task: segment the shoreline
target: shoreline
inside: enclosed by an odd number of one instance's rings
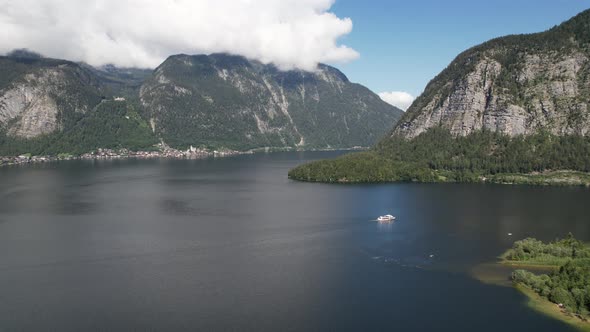
[[[29,154],[25,154],[17,156],[0,156],[0,167],[15,166],[35,164],[49,163],[61,161],[80,160],[101,160],[124,159],[185,159],[189,160],[211,158],[209,157],[219,158],[262,153],[289,152],[312,152],[335,151],[361,151],[367,149],[366,147],[338,148],[312,149],[284,148],[274,148],[270,147],[253,149],[245,151],[231,150],[227,149],[217,150],[210,150],[194,148],[192,146],[187,150],[178,150],[170,147],[164,144],[158,144],[157,149],[151,150],[143,150],[133,151],[125,148],[119,149],[110,149],[100,148],[91,152],[79,155],[75,155],[64,153],[56,155],[34,156]]]
[[[590,322],[582,319],[572,314],[568,313],[556,304],[545,299],[526,286],[519,284],[515,284],[514,286],[518,291],[526,296],[527,300],[526,305],[530,308],[545,315],[563,322],[575,328],[580,331],[590,332]]]
[[[590,332],[590,322],[582,320],[574,315],[567,313],[556,304],[542,297],[531,289],[524,285],[516,283],[510,280],[507,274],[507,269],[514,270],[521,268],[529,268],[541,273],[559,267],[554,265],[507,264],[504,259],[499,261],[484,263],[478,265],[471,269],[470,275],[480,282],[501,287],[509,287],[514,288],[521,293],[526,296],[526,304],[529,308],[549,317],[565,323],[583,332]]]
[[[410,180],[406,181],[392,180],[375,181],[371,180],[349,180],[347,177],[331,179],[327,181],[302,178],[295,176],[289,176],[290,179],[295,181],[312,183],[335,184],[347,185],[362,184],[384,184],[407,183],[455,184],[481,184],[508,185],[523,186],[521,185],[538,186],[579,187],[590,188],[590,173],[567,170],[556,170],[554,171],[546,171],[542,173],[530,173],[514,174],[502,173],[494,175],[480,176],[476,179],[468,179],[463,181],[449,180],[447,176],[438,175],[438,180],[428,181],[424,181]]]
[[[507,260],[501,260],[498,264],[514,268],[527,268],[539,270],[554,270],[559,268],[559,265],[552,264],[536,263],[535,262],[531,263],[522,262]]]
[[[575,238],[571,232],[566,237],[549,242],[544,242],[531,237],[514,242],[513,246],[499,257],[504,266],[509,266],[515,270],[511,275],[514,286],[526,295],[529,299],[528,306],[552,317],[556,318],[584,331],[590,331],[590,325],[588,313],[588,302],[586,301],[587,281],[590,275],[590,245]]]
[[[80,155],[62,154],[57,155],[37,156],[25,155],[6,157],[0,157],[0,167],[48,163],[61,161],[80,160],[93,160],[136,159],[202,159],[212,157],[227,157],[239,155],[252,154],[253,152],[248,151],[244,152],[231,150],[212,151],[196,149],[191,149],[184,151],[168,148],[150,151],[143,150],[137,151],[131,151],[127,149],[104,149],[100,148],[95,151]]]

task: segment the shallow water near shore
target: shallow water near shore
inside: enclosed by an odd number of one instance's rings
[[[248,330],[265,331],[288,330],[387,330],[570,331],[571,327],[528,308],[525,296],[514,288],[481,282],[474,277],[473,270],[498,256],[516,240],[529,236],[547,241],[571,232],[581,240],[590,241],[590,189],[575,187],[539,187],[498,185],[426,184],[332,185],[293,182],[286,178],[289,169],[306,161],[334,157],[342,152],[289,152],[197,160],[145,160],[73,161],[0,169],[0,330],[118,331],[137,330]],[[388,212],[398,217],[394,223],[377,223],[373,219]]]

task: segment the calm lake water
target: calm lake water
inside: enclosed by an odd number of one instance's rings
[[[581,239],[590,240],[590,189],[562,188],[474,185],[389,184],[385,185],[329,185],[292,182],[286,177],[288,169],[307,160],[334,157],[338,152],[282,153],[207,160],[161,160],[79,161],[0,169],[0,331],[67,331],[194,330],[311,331],[315,330],[478,331],[568,331],[569,327],[526,308],[525,297],[512,288],[484,284],[471,277],[471,270],[479,264],[491,261],[515,240],[531,235],[547,241],[571,231]],[[387,226],[370,220],[390,212],[399,219]]]

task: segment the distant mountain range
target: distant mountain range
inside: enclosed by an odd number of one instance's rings
[[[326,65],[319,65],[316,72],[292,71],[279,71],[275,67],[241,57],[221,54],[194,56],[178,55],[168,58],[143,85],[140,92],[141,105],[148,111],[154,131],[172,145],[183,145],[199,143],[209,145],[221,145],[238,149],[246,149],[265,146],[278,147],[331,148],[361,146],[370,146],[391,129],[391,124],[397,121],[404,112],[384,102],[375,94],[361,85],[350,83],[346,76],[336,69]]]
[[[326,65],[319,65],[316,72],[293,71],[281,72],[272,65],[267,65],[238,56],[222,54],[190,56],[184,55],[171,56],[155,70],[148,70],[108,66],[97,68],[64,60],[48,59],[27,51],[17,51],[0,58],[0,155],[33,154],[83,153],[99,148],[118,148],[147,149],[159,142],[183,149],[193,146],[215,149],[222,148],[245,150],[268,147],[305,149],[348,148],[359,146],[369,146],[385,135],[402,115],[402,111],[384,102],[375,94],[361,85],[351,83],[339,70]]]
[[[393,123],[391,135],[377,144],[370,152],[348,156],[332,161],[318,162],[302,166],[290,172],[291,178],[308,181],[340,182],[420,181],[431,182],[466,181],[481,182],[590,184],[590,149],[590,9],[546,32],[497,38],[463,52],[444,70],[428,84],[423,94],[415,101],[397,124]],[[560,172],[568,170],[584,173]]]

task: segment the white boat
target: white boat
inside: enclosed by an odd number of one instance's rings
[[[392,215],[388,214],[388,215],[379,216],[377,219],[377,221],[383,222],[387,221],[391,221],[395,220],[395,217]]]

